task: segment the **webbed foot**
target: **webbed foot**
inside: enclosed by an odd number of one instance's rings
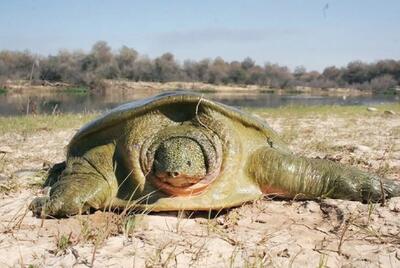
[[[55,217],[66,217],[84,212],[87,210],[81,202],[77,202],[77,200],[71,199],[66,200],[62,197],[55,198],[51,198],[46,196],[47,197],[37,197],[30,203],[29,208],[32,212],[34,216],[43,218],[44,217],[54,216]]]
[[[87,212],[90,208],[97,209],[104,208],[115,195],[117,184],[112,163],[112,157],[114,144],[95,147],[89,151],[82,157],[68,157],[68,161],[54,165],[49,171],[45,186],[51,186],[49,197],[41,197],[34,199],[29,207],[34,215],[44,217],[52,216],[57,217],[66,217]]]
[[[38,217],[42,217],[43,216],[44,208],[48,202],[49,201],[49,197],[37,197],[31,202],[29,206],[29,210],[31,210],[34,216]]]

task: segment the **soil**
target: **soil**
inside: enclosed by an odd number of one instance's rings
[[[34,171],[65,159],[65,147],[77,129],[53,131],[42,130],[31,133],[7,133],[0,136],[0,267],[184,267],[368,267],[400,267],[400,198],[393,198],[384,204],[363,204],[359,202],[326,199],[313,201],[273,200],[267,197],[229,210],[210,213],[155,213],[135,215],[98,211],[90,215],[81,215],[66,219],[36,219],[27,209],[29,202],[42,191],[39,186],[41,179]],[[376,173],[385,175],[388,179],[400,180],[400,121],[398,115],[361,116],[341,117],[333,114],[326,117],[317,116],[269,118],[267,114],[259,114],[288,141],[292,150],[303,155],[330,159]]]

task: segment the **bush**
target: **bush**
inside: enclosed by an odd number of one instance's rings
[[[393,77],[392,75],[384,74],[386,75],[382,75],[371,80],[370,85],[371,90],[375,91],[373,92],[382,93],[387,92],[393,90],[396,85],[397,87],[397,82]]]

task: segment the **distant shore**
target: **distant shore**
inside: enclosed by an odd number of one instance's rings
[[[253,94],[254,93],[267,93],[284,95],[285,94],[297,94],[343,96],[349,96],[372,95],[373,91],[368,91],[351,88],[329,88],[325,89],[297,86],[290,89],[285,89],[271,88],[266,86],[254,85],[238,85],[234,84],[224,85],[220,85],[197,82],[167,82],[163,83],[157,82],[138,82],[127,80],[102,80],[98,87],[94,86],[90,88],[85,86],[78,86],[61,82],[52,83],[45,81],[39,81],[31,82],[24,80],[13,81],[7,80],[1,87],[3,94],[10,93],[22,93],[26,94],[37,92],[41,93],[51,91],[79,91],[94,94],[107,94],[116,91],[124,91],[128,92],[135,91],[144,91],[157,93],[158,92],[176,90],[187,90],[202,93],[223,93],[236,92]]]

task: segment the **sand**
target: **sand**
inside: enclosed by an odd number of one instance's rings
[[[31,133],[5,133],[0,136],[0,267],[194,267],[400,267],[400,198],[394,198],[381,205],[338,200],[308,201],[272,200],[267,197],[240,207],[217,213],[156,213],[145,215],[128,215],[99,211],[90,215],[81,215],[66,219],[37,219],[27,209],[29,202],[40,193],[40,177],[35,178],[30,170],[40,170],[44,166],[64,160],[65,148],[76,129],[67,129],[54,131],[42,130]],[[260,113],[288,142],[292,150],[305,156],[326,158],[373,172],[382,174],[391,179],[400,180],[400,119],[398,115],[350,116],[338,116],[334,114],[327,116],[279,117],[269,118],[267,114]]]

